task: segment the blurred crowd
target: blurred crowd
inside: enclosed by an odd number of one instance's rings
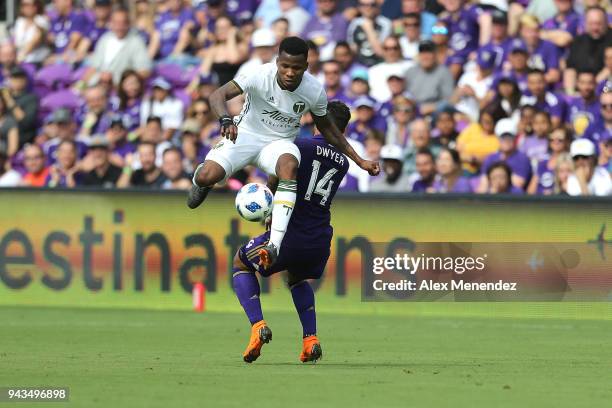
[[[20,0],[18,17],[0,44],[0,186],[189,189],[191,172],[219,139],[219,125],[207,101],[211,93],[243,70],[274,61],[279,42],[288,35],[300,35],[309,43],[309,72],[324,84],[329,100],[341,100],[351,107],[352,119],[346,134],[354,148],[364,157],[382,162],[383,173],[374,179],[354,165],[341,185],[340,191],[369,192],[612,195],[612,9],[609,0],[231,0],[52,0]],[[265,182],[265,174],[249,166],[231,177],[222,188],[237,190],[246,182]],[[299,137],[313,137],[312,117],[304,115]],[[240,113],[243,99],[239,97],[229,102],[230,113]]]

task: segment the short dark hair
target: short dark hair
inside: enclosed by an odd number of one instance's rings
[[[496,169],[499,168],[503,169],[505,172],[509,181],[511,187],[511,179],[512,171],[508,164],[502,161],[498,161],[494,163],[487,169],[487,178],[490,178],[491,173]]]
[[[309,48],[306,42],[302,39],[293,35],[282,40],[279,46],[279,55],[284,52],[289,55],[296,56],[303,55],[306,60],[308,58],[308,54]]]
[[[334,49],[341,48],[347,48],[352,51],[350,46],[348,42],[344,40],[340,40],[342,41],[338,41],[335,46]]]
[[[550,123],[551,120],[551,116],[549,112],[545,110],[537,109],[536,110],[534,114],[534,117],[540,115],[546,116],[546,117]]]
[[[161,118],[156,116],[151,116],[147,118],[146,124],[148,124],[152,122],[157,122],[160,127],[162,124]]]
[[[577,77],[578,77],[583,74],[587,74],[591,75],[595,77],[597,76],[597,74],[594,70],[590,69],[582,69],[577,72]]]
[[[334,100],[327,103],[327,109],[333,121],[340,131],[344,133],[349,122],[351,117],[351,113],[350,110],[346,104],[338,100]]]
[[[429,148],[425,147],[421,148],[420,147],[417,151],[417,155],[425,155],[429,157],[432,161],[435,161],[435,158],[433,154]]]
[[[455,149],[450,148],[446,147],[443,147],[438,154],[438,156],[443,152],[445,151],[449,153],[451,157],[453,162],[456,166],[460,166],[461,164],[461,160],[459,152]]]
[[[171,153],[174,152],[178,154],[182,159],[183,155],[182,150],[175,146],[172,146],[165,149],[162,154],[162,157],[165,157],[167,153]]]
[[[544,76],[545,74],[545,73],[542,69],[536,68],[529,68],[527,74],[528,76],[534,74],[536,74]]]
[[[319,53],[319,48],[317,44],[315,42],[311,40],[307,40],[306,43],[309,50],[312,50],[316,52],[317,53]]]
[[[420,13],[411,12],[413,13],[408,13],[405,15],[404,16],[404,20],[408,18],[412,19],[416,19],[419,25],[421,24],[421,17]]]

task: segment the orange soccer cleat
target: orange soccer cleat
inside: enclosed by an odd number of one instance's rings
[[[272,332],[263,319],[253,325],[251,329],[251,335],[249,343],[243,355],[243,360],[248,363],[251,363],[257,359],[260,355],[261,349],[265,343],[269,343],[272,339]]]
[[[302,351],[300,355],[300,359],[303,363],[312,361],[313,362],[322,359],[322,349],[319,341],[316,335],[311,335],[313,336],[308,336],[303,339],[303,347]]]
[[[276,260],[278,256],[278,248],[272,243],[268,242],[266,246],[260,250],[258,254],[260,259],[259,264],[265,268],[263,269],[269,269],[273,265]]]

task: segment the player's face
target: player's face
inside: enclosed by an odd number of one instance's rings
[[[308,66],[307,59],[302,55],[298,55],[296,56],[287,54],[286,52],[282,52],[277,59],[278,81],[283,88],[289,90],[295,90],[299,85]]]

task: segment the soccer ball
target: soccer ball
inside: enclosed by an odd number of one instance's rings
[[[271,213],[272,209],[273,195],[271,192],[265,185],[257,183],[250,183],[243,186],[239,191],[235,199],[236,208],[241,217],[248,221],[256,222],[264,220]]]

